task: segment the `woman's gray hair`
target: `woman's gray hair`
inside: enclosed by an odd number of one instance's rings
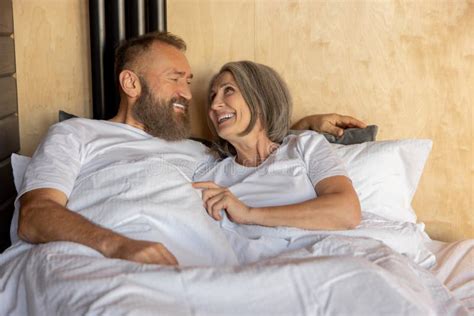
[[[250,61],[237,61],[224,64],[217,74],[211,79],[208,91],[208,97],[211,93],[211,90],[215,83],[222,73],[227,72],[231,73],[244,99],[250,110],[251,115],[251,119],[248,126],[239,136],[247,135],[254,127],[259,117],[263,128],[266,132],[268,137],[272,142],[281,143],[284,137],[288,134],[292,110],[292,100],[287,85],[278,73],[270,67]],[[216,143],[216,150],[222,155],[236,155],[235,149],[230,143],[220,137]],[[218,137],[215,129],[208,115],[208,124],[214,136]],[[213,101],[208,99],[208,111]]]

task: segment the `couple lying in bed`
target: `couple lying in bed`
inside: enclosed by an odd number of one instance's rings
[[[57,241],[71,241],[93,248],[105,256],[141,262],[173,265],[207,263],[198,256],[212,258],[213,264],[225,245],[216,243],[208,248],[190,247],[185,249],[179,245],[179,238],[211,240],[216,223],[226,217],[235,223],[268,226],[288,226],[308,229],[337,230],[354,228],[360,221],[360,208],[358,198],[342,165],[323,136],[310,131],[297,135],[288,135],[292,102],[287,86],[271,67],[247,61],[226,63],[211,81],[207,108],[209,125],[218,138],[213,151],[228,154],[227,158],[217,161],[202,144],[186,139],[189,135],[189,112],[191,69],[184,55],[185,43],[179,38],[166,32],[146,35],[126,42],[116,51],[116,71],[121,100],[118,114],[109,121],[73,119],[52,126],[27,168],[19,194],[21,206],[18,233],[22,239],[34,243]],[[343,127],[365,127],[363,123],[350,117],[332,114],[306,118],[300,125],[341,135]],[[208,215],[190,215],[191,186],[191,180],[193,187],[202,191],[202,199]],[[165,221],[152,225],[151,213],[158,209],[166,209]],[[179,222],[188,227],[178,236],[168,236],[169,226]],[[185,236],[193,225],[199,226],[194,235]],[[115,212],[120,208],[123,218],[117,221]],[[159,197],[150,197],[159,191]],[[221,263],[232,262],[222,258]],[[179,216],[185,216],[181,222]]]

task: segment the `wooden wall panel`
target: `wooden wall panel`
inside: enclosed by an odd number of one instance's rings
[[[4,1],[0,1],[0,33],[5,33],[9,34],[13,33],[13,21],[12,6],[12,2],[10,1],[6,1],[2,0]]]
[[[0,161],[1,161],[10,157],[12,153],[18,152],[20,149],[20,141],[18,131],[19,128],[18,123],[18,117],[16,113],[15,113],[0,120]]]
[[[6,77],[0,77],[0,118],[1,118],[10,114],[17,112],[17,100],[16,85],[16,81],[13,77],[10,76]]]
[[[90,51],[89,46],[88,2],[81,0],[60,1],[56,0],[14,0],[13,4],[17,74],[19,116],[20,120],[21,150],[23,154],[31,155],[51,124],[56,123],[59,109],[81,116],[91,117]]]
[[[191,114],[193,118],[192,131],[195,136],[205,137],[210,136],[206,121],[206,114],[204,110],[207,85],[212,75],[227,61],[247,59],[254,60],[255,56],[254,29],[254,0],[226,0],[210,1],[176,0],[167,2],[168,30],[183,37],[188,46],[187,56],[195,75],[192,86],[193,98]]]
[[[370,123],[379,125],[379,139],[428,138],[433,140],[434,145],[414,201],[414,206],[420,221],[427,223],[427,230],[433,238],[451,240],[474,237],[474,155],[473,151],[474,61],[474,3],[470,1],[313,1],[309,0],[275,1],[245,1],[248,10],[239,17],[237,8],[241,1],[196,1],[168,0],[168,28],[180,35],[189,43],[189,58],[197,79],[193,88],[198,107],[210,73],[226,60],[241,59],[238,53],[254,52],[255,61],[274,66],[288,82],[295,100],[294,119],[313,113],[335,112],[352,114]],[[198,132],[205,134],[204,130],[196,128]]]
[[[3,56],[0,60],[0,75],[9,74],[15,72],[15,57],[14,40],[9,37],[0,37],[0,56]]]

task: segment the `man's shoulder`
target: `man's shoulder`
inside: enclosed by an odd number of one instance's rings
[[[107,135],[109,134],[114,135],[119,133],[122,134],[136,134],[137,132],[134,128],[125,124],[120,124],[103,120],[90,119],[86,118],[72,118],[67,120],[62,121],[55,124],[50,127],[50,133],[60,132],[69,132],[73,134],[78,134],[83,137],[87,135],[92,135],[91,137],[98,135]],[[138,131],[143,134],[145,132]]]
[[[65,120],[57,123],[52,126],[58,126],[77,127],[84,127],[99,126],[104,125],[104,121],[92,119],[84,118],[70,118],[72,119]]]
[[[54,124],[50,126],[50,131],[61,130],[70,130],[70,131],[78,129],[90,129],[100,125],[99,121],[91,119],[81,118],[70,118],[72,119],[65,120]]]

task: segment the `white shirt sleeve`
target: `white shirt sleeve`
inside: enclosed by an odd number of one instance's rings
[[[70,124],[63,122],[51,126],[44,140],[39,146],[33,156],[26,170],[18,197],[29,191],[41,188],[49,188],[56,189],[65,193],[68,198],[72,191],[76,179],[81,168],[81,163],[82,143],[80,137],[80,133]]]
[[[343,163],[333,150],[330,144],[323,135],[311,131],[307,131],[297,136],[298,137],[297,146],[299,152],[306,166],[310,180],[314,188],[317,183],[326,178],[334,176],[348,176]]]

